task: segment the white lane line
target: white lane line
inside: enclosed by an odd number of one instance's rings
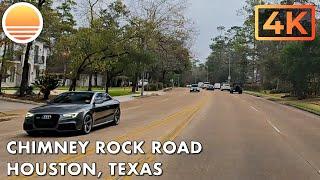
[[[166,99],[165,99],[159,102],[165,102],[169,100],[167,97]]]
[[[257,112],[259,112],[259,110],[252,106],[250,106],[251,108]]]
[[[274,130],[276,130],[280,135],[281,133],[281,132],[276,126],[271,123],[271,121],[267,120],[267,122],[271,125]]]
[[[142,106],[134,106],[136,107],[127,108],[122,111],[125,111],[132,110],[140,108]]]
[[[22,131],[18,130],[20,131],[9,132],[0,134],[1,137],[0,139],[4,138],[2,139],[6,139],[9,138],[5,136],[9,136],[22,135],[25,135],[23,134],[27,135],[26,134],[25,131]]]

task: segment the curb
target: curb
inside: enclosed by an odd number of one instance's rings
[[[39,105],[43,105],[46,103],[39,103],[32,101],[26,100],[22,100],[16,99],[5,97],[0,97],[0,100],[2,100],[10,102],[15,102],[27,104]]]
[[[295,108],[303,111],[308,112],[312,114],[320,116],[320,113],[314,111],[310,109],[304,108],[297,105],[293,104],[289,102],[282,102],[275,99],[262,96],[247,92],[244,93],[247,94],[251,96],[262,98],[266,100],[278,103],[278,104],[287,106]]]
[[[13,115],[11,116],[0,117],[0,122],[10,121],[10,120],[14,118],[18,118],[22,116]]]

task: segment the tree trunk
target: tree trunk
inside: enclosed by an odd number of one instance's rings
[[[161,82],[164,84],[165,84],[165,80],[166,72],[164,69],[162,72],[162,78]]]
[[[92,79],[93,75],[92,72],[89,72],[89,80],[88,91],[92,91]]]
[[[110,74],[108,73],[106,73],[106,77],[105,90],[106,93],[109,93],[109,89],[111,81]]]
[[[69,91],[75,91],[76,84],[77,80],[77,78],[72,78],[71,82],[72,80],[70,87],[69,86]]]
[[[66,79],[67,73],[67,66],[65,62],[64,63],[64,72],[62,86],[64,87],[66,83],[66,81],[67,77]]]
[[[95,71],[94,76],[94,86],[97,87],[98,87],[98,75]]]
[[[25,96],[28,85],[29,73],[29,65],[28,61],[29,61],[30,52],[33,42],[29,42],[27,45],[24,61],[22,76],[21,81],[20,88],[20,92],[19,96],[22,97],[24,97]],[[43,4],[47,1],[45,0],[38,0],[38,8],[40,12],[42,9]]]
[[[28,63],[30,55],[30,52],[33,42],[29,42],[27,45],[24,59],[23,69],[21,81],[20,88],[20,92],[19,96],[22,97],[24,97],[28,86],[29,84],[28,85],[29,81],[28,83],[29,77],[29,63]]]
[[[108,79],[105,85],[105,93],[109,93],[109,89],[110,83]]]
[[[4,60],[6,55],[7,47],[7,42],[5,42],[4,47],[2,58],[0,73],[0,94],[2,94],[2,83],[3,75],[5,72],[5,60]]]
[[[132,83],[132,93],[136,93],[134,92],[138,91],[138,80],[139,82],[138,78],[138,74],[135,74],[134,77],[134,81]]]
[[[49,99],[50,91],[46,92],[44,94],[44,100],[48,100]]]

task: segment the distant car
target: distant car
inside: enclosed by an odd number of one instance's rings
[[[220,89],[221,88],[221,84],[219,83],[215,83],[214,86],[215,89]]]
[[[231,95],[232,94],[236,92],[240,94],[244,93],[243,92],[243,90],[240,84],[234,84],[230,91]]]
[[[143,86],[147,86],[149,83],[147,79],[145,79],[143,85]],[[138,85],[139,88],[143,87],[142,86],[142,80],[139,80]]]
[[[213,84],[212,86],[211,84],[207,86],[207,90],[212,91],[216,90],[215,89]]]
[[[203,87],[202,85],[202,89],[207,89],[207,88],[210,84],[210,82],[204,82]]]
[[[190,92],[200,92],[200,86],[199,88],[198,84],[192,84],[190,90]]]
[[[47,104],[46,105],[34,108],[27,112],[23,126],[23,129],[30,135],[36,135],[40,132],[63,132],[78,131],[84,134],[89,134],[94,126],[95,127],[109,123],[113,123],[114,125],[118,125],[120,121],[120,102],[114,99],[106,93],[90,92],[67,92],[61,94]]]
[[[191,85],[186,85],[187,88],[191,88]]]
[[[222,90],[220,91],[226,91],[224,90],[230,91],[231,89],[231,88],[230,84],[227,83],[223,83],[220,89]]]
[[[205,85],[204,84],[203,82],[198,82],[198,87],[201,88]]]

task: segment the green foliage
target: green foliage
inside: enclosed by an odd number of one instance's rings
[[[246,83],[247,89],[254,90],[258,90],[267,89],[273,92],[290,92],[301,99],[311,96],[317,96],[320,92],[320,50],[319,48],[320,42],[319,38],[310,42],[284,42],[256,41],[254,35],[254,6],[258,4],[264,4],[270,1],[264,1],[246,0],[245,5],[240,12],[245,16],[245,21],[242,27],[233,27],[227,30],[223,27],[219,27],[220,35],[214,38],[210,47],[212,51],[205,65],[208,67],[210,80],[214,82],[222,82],[227,80],[228,72],[228,61],[230,61],[232,82],[237,82]],[[283,1],[282,4],[292,4],[294,1]]]
[[[46,101],[49,97],[51,91],[59,87],[60,81],[56,76],[52,75],[46,73],[45,75],[38,78],[33,85],[38,88],[39,88],[40,92],[44,94],[44,98]]]
[[[163,83],[152,83],[148,84],[145,88],[146,91],[158,91],[163,89],[164,88]]]

